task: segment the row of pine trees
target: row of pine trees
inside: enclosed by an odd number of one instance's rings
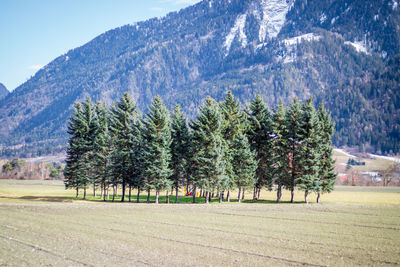
[[[146,191],[148,203],[152,191],[156,192],[155,200],[158,204],[160,192],[166,192],[168,201],[169,192],[174,191],[178,203],[178,190],[185,187],[192,192],[194,204],[199,192],[208,204],[215,191],[220,201],[230,201],[232,190],[238,190],[238,200],[243,199],[245,190],[253,190],[253,200],[259,199],[261,189],[276,189],[278,203],[281,199],[283,189],[291,191],[291,203],[296,188],[305,191],[305,203],[310,192],[317,193],[317,203],[322,193],[333,191],[336,176],[333,165],[331,139],[334,129],[330,116],[322,105],[316,110],[311,99],[302,104],[295,98],[288,107],[281,103],[271,112],[259,95],[244,110],[240,109],[239,101],[229,91],[223,102],[217,102],[209,96],[200,108],[197,117],[189,125],[178,104],[171,116],[159,96],[154,99],[147,113],[143,116],[127,92],[109,108],[100,103],[94,104],[89,97],[85,102],[76,104],[74,113],[69,120],[68,132],[70,136],[67,154],[67,163],[64,171],[66,188],[75,188],[77,197],[81,188],[86,199],[86,189],[92,185],[96,196],[96,188],[100,188],[103,200],[109,197],[109,189],[113,189],[113,201],[119,187],[122,188],[121,201],[125,201],[128,189],[130,202],[132,189],[137,189],[137,201],[139,202],[140,192]]]

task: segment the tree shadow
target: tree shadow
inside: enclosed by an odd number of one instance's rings
[[[73,202],[74,197],[70,197],[52,196],[24,196],[18,197],[4,196],[0,196],[0,198],[6,199],[21,200],[41,201],[54,202],[66,202],[68,203]]]

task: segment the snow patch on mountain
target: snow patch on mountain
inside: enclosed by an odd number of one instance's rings
[[[399,4],[398,3],[396,0],[392,0],[392,8],[393,10],[397,10]]]
[[[297,56],[296,51],[296,45],[301,43],[305,41],[311,42],[312,41],[319,41],[321,38],[321,36],[314,33],[309,33],[283,40],[282,39],[282,43],[286,46],[287,50],[287,52],[284,57],[281,58],[285,64],[287,63],[294,62]]]
[[[262,17],[260,22],[259,37],[259,41],[263,42],[268,38],[274,38],[278,35],[286,20],[286,15],[292,6],[295,1],[271,0],[261,0]]]
[[[238,38],[241,43],[242,47],[246,47],[247,45],[247,37],[244,31],[246,22],[247,14],[243,14],[237,17],[234,25],[227,36],[224,45],[228,54],[232,45],[232,43],[237,36]]]
[[[354,47],[358,53],[359,52],[360,52],[368,54],[368,49],[366,44],[365,41],[358,41],[354,42],[346,41],[345,42],[346,45],[350,45]]]
[[[305,34],[287,39],[283,40],[283,41],[286,46],[292,46],[300,43],[304,41],[316,41],[320,40],[321,36],[313,33],[307,33],[309,34]]]

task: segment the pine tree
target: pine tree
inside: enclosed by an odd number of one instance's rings
[[[242,133],[239,132],[233,143],[232,152],[232,165],[236,167],[233,169],[234,175],[234,180],[236,184],[239,189],[239,194],[238,201],[239,203],[241,199],[240,194],[240,189],[243,188],[249,187],[254,185],[254,180],[255,172],[257,168],[256,155],[251,149],[246,136]]]
[[[287,143],[287,152],[289,156],[289,170],[290,176],[285,185],[286,188],[291,191],[291,204],[294,200],[294,191],[296,187],[296,182],[301,175],[301,166],[304,155],[302,154],[300,150],[302,142],[303,134],[301,127],[302,113],[302,109],[300,104],[297,98],[294,98],[292,103],[286,113],[286,134],[285,138]]]
[[[277,202],[279,203],[281,199],[282,193],[282,188],[289,184],[290,179],[289,162],[290,162],[289,149],[287,137],[286,112],[285,107],[281,100],[279,104],[274,111],[273,116],[273,128],[275,138],[273,142],[274,154],[274,170],[275,184],[278,186],[277,191]]]
[[[222,184],[222,190],[228,190],[228,196],[236,183],[237,186],[235,175],[237,169],[241,168],[241,166],[236,165],[233,159],[233,149],[234,143],[238,135],[245,131],[245,117],[242,111],[240,110],[239,101],[235,99],[231,91],[228,91],[224,101],[221,104],[221,110],[223,115],[224,121],[223,119],[222,135],[224,143],[224,147],[226,163],[226,180]],[[222,194],[221,196],[221,202],[222,200]]]
[[[334,133],[334,124],[331,120],[331,117],[326,110],[322,102],[318,110],[318,117],[320,126],[319,135],[320,140],[318,148],[320,154],[319,165],[319,178],[321,182],[320,190],[318,190],[317,203],[319,203],[321,193],[329,193],[333,191],[337,175],[334,169],[333,151],[332,146],[332,137]]]
[[[74,112],[71,116],[68,123],[68,130],[67,132],[70,136],[68,143],[66,163],[64,170],[64,174],[65,178],[64,182],[66,189],[72,188],[76,188],[76,197],[78,197],[79,192],[79,188],[81,188],[81,182],[79,179],[78,166],[81,154],[81,148],[79,145],[82,141],[81,142],[82,137],[81,132],[82,127],[80,123],[80,119],[83,108],[81,102],[77,102],[74,108]]]
[[[214,190],[221,186],[226,177],[226,164],[224,152],[225,152],[224,144],[222,139],[223,119],[219,106],[214,99],[208,96],[204,106],[200,107],[200,112],[196,120],[191,123],[192,132],[191,153],[191,178],[195,188],[203,188],[206,192],[206,203],[209,203],[209,195]],[[195,195],[196,190],[192,191]]]
[[[305,191],[305,202],[308,203],[308,194],[313,191],[318,192],[321,186],[321,182],[319,178],[319,161],[320,157],[318,147],[320,140],[318,133],[320,132],[317,114],[311,98],[302,106],[301,131],[301,143],[299,151],[300,152],[301,160],[299,163],[300,170],[300,176],[295,181],[299,188]]]
[[[65,172],[67,178],[66,187],[71,187],[72,183],[76,189],[83,188],[84,192],[83,199],[86,199],[86,190],[90,182],[94,179],[95,175],[92,168],[93,160],[94,142],[96,133],[95,114],[95,108],[90,97],[82,104],[76,104],[75,113],[70,121],[68,133],[71,135],[69,146],[67,160],[67,166]]]
[[[171,141],[171,133],[169,113],[167,109],[164,105],[160,96],[157,96],[153,101],[146,116],[146,119],[144,125],[144,139],[145,143],[144,156],[145,169],[144,170],[146,177],[146,186],[148,190],[152,189],[156,189],[156,203],[159,203],[159,192],[165,189],[169,189],[171,185],[171,181],[169,179],[172,173],[172,171],[169,166],[171,158],[171,153],[170,149]]]
[[[260,191],[262,187],[266,187],[270,190],[272,189],[273,171],[273,138],[273,125],[270,112],[259,94],[252,102],[251,102],[247,116],[248,124],[247,136],[252,149],[252,150],[256,152],[256,159],[258,163],[255,178],[255,183],[256,191]]]
[[[173,171],[171,178],[174,187],[176,191],[176,196],[175,203],[178,203],[178,193],[179,189],[187,179],[188,175],[189,159],[189,131],[186,119],[183,113],[182,113],[179,105],[177,105],[174,110],[173,119],[171,127],[171,134],[172,138],[171,147],[171,168]]]
[[[134,165],[132,153],[133,149],[140,141],[140,137],[137,130],[140,119],[140,114],[133,100],[127,92],[121,97],[120,101],[113,105],[110,112],[111,113],[110,120],[110,129],[112,133],[112,137],[115,147],[112,159],[113,171],[113,184],[116,188],[120,183],[122,186],[122,191],[121,202],[124,202],[125,198],[126,186],[132,183],[133,176],[132,171],[132,165]]]

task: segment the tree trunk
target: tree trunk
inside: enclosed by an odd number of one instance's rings
[[[260,194],[261,188],[258,188],[258,191],[257,196],[258,194],[257,200],[261,199],[260,198]]]
[[[101,184],[100,187],[100,199],[103,199],[103,184]]]
[[[224,190],[221,192],[222,198],[223,201],[225,196],[225,191]]]
[[[320,193],[319,191],[317,197],[316,202],[319,203],[320,197]]]
[[[118,185],[116,185],[115,188],[115,195],[117,199],[118,197]]]
[[[277,199],[276,202],[279,203],[280,203],[282,192],[281,193],[282,189],[282,186],[280,185],[278,185],[277,195]]]
[[[242,200],[244,200],[245,192],[245,188],[243,188],[242,193]]]
[[[214,192],[213,190],[212,195],[211,197],[214,198]]]
[[[202,195],[203,198],[205,198],[206,192],[207,191],[203,190]]]
[[[150,203],[150,189],[148,189],[148,190],[147,194],[148,192],[147,199],[147,203]]]
[[[291,201],[289,202],[293,203],[294,201],[294,187],[292,187],[291,190]]]
[[[241,187],[239,187],[238,197],[238,201],[240,204],[241,200]]]
[[[211,193],[210,191],[208,195],[209,201],[210,203],[212,199]]]
[[[86,200],[86,187],[84,187],[84,191],[83,200]]]
[[[115,198],[115,186],[113,185],[112,187],[113,191],[113,195],[112,202],[114,202]]]
[[[219,194],[219,203],[222,203],[223,201],[223,195],[221,194]]]
[[[155,203],[158,204],[159,204],[159,191],[157,190],[156,192]]]
[[[257,189],[258,188],[254,187],[253,192],[253,201],[257,200],[257,198],[256,193]]]
[[[206,202],[204,203],[209,204],[209,194],[211,194],[207,191],[206,190],[205,196],[205,200]]]
[[[76,188],[76,198],[78,198],[79,192],[79,188],[77,186]]]
[[[109,185],[107,185],[107,200],[109,200]]]
[[[176,192],[176,196],[175,203],[178,203],[178,194],[179,188],[177,187],[175,188]]]
[[[103,184],[103,200],[105,203],[106,199],[106,186],[104,182]]]
[[[227,202],[230,202],[230,190],[228,190],[227,195]]]
[[[166,203],[169,204],[169,192],[167,189],[166,194]]]
[[[125,181],[123,181],[122,186],[122,193],[121,202],[124,202],[125,196],[126,185]]]
[[[131,199],[132,187],[133,186],[129,185],[129,202],[131,202]]]
[[[197,189],[195,185],[193,187],[193,194],[192,195],[193,199],[193,203],[196,203],[196,189]]]
[[[93,184],[93,195],[95,199],[96,197],[96,186],[97,185]]]
[[[201,198],[203,194],[203,190],[201,188],[200,191],[199,195]]]
[[[138,187],[137,196],[137,203],[140,203],[140,187]]]
[[[308,190],[306,190],[305,193],[305,200],[306,204],[310,204],[308,202]]]

